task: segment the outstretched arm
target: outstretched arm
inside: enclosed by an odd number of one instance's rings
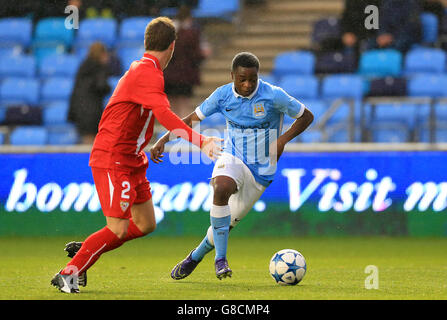
[[[162,160],[164,149],[164,145],[171,140],[170,136],[175,134],[169,131],[161,137],[150,149],[151,159],[154,163],[158,163],[162,162]],[[190,114],[181,120],[189,127],[193,127],[192,126],[193,123],[201,121],[199,117],[197,115],[195,111]],[[175,139],[179,136],[175,135]]]

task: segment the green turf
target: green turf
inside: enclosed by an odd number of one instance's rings
[[[48,284],[55,273],[69,261],[62,249],[71,238],[0,238],[0,299],[210,299],[247,299],[251,300],[264,299],[270,300],[301,299],[447,299],[447,239],[407,238],[385,238],[381,237],[361,238],[250,238],[235,237],[230,238],[228,258],[234,273],[232,278],[219,281],[214,275],[213,254],[208,255],[189,278],[176,282],[169,277],[172,267],[187,254],[192,247],[199,242],[198,238],[183,238],[149,237],[127,243],[117,250],[104,255],[88,272],[89,285],[78,295],[62,294]],[[302,282],[296,286],[278,286],[268,273],[269,261],[274,252],[285,248],[297,249],[305,256],[309,268]],[[366,265],[376,265],[379,271],[379,289],[365,289]]]

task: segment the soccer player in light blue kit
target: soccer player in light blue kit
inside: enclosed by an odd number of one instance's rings
[[[226,256],[229,230],[237,225],[250,210],[273,180],[276,170],[276,163],[283,151],[286,144],[306,129],[313,122],[313,115],[304,105],[280,88],[258,79],[259,59],[251,53],[241,52],[233,58],[231,74],[233,82],[219,87],[192,113],[182,120],[190,126],[215,113],[221,113],[226,119],[228,132],[222,156],[216,161],[211,178],[211,183],[214,193],[210,216],[211,225],[201,243],[182,261],[173,268],[170,276],[176,280],[183,279],[189,275],[208,252],[216,248],[215,269],[217,278],[221,279],[232,275]],[[171,139],[168,131],[151,149],[151,159],[156,163],[160,163],[165,144]],[[284,114],[296,119],[290,127],[282,134],[282,128]]]

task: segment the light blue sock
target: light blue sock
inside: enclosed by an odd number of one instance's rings
[[[209,243],[208,237],[207,234],[197,248],[193,251],[191,255],[192,259],[198,262],[202,260],[205,255],[214,249],[214,246]]]
[[[228,205],[224,206],[219,206],[213,205],[210,212],[210,216],[211,225],[213,229],[213,236],[214,244],[216,252],[215,260],[226,258],[227,247],[228,243],[228,237],[231,221],[230,210]]]

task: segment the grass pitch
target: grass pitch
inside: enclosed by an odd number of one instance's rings
[[[69,260],[63,250],[65,243],[74,240],[84,240],[71,238],[0,238],[0,299],[59,299],[102,299],[222,300],[285,300],[314,299],[382,299],[402,300],[411,299],[447,299],[447,239],[363,237],[335,238],[266,238],[230,237],[228,257],[230,266],[234,273],[232,278],[219,281],[215,276],[213,260],[214,252],[205,257],[192,275],[183,280],[175,281],[170,278],[170,272],[174,265],[188,254],[199,242],[200,238],[182,237],[174,238],[151,236],[127,243],[117,250],[105,254],[88,272],[88,286],[78,295],[63,294],[50,285],[50,280]],[[277,250],[291,248],[300,251],[306,258],[308,269],[303,281],[296,286],[278,286],[269,275],[268,268],[270,258]],[[378,268],[379,289],[365,289],[365,280],[368,276],[364,269],[370,264]]]

